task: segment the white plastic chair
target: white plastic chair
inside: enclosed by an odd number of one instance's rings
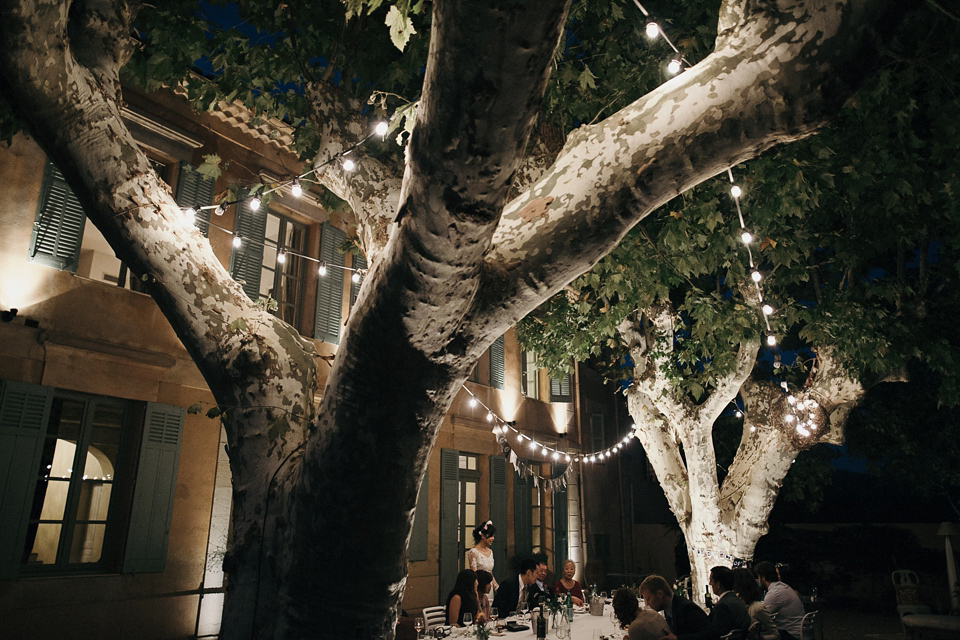
[[[446,608],[443,606],[434,606],[430,607],[425,607],[422,613],[424,620],[424,632],[428,631],[434,627],[446,625]]]
[[[804,615],[801,622],[801,640],[816,640],[817,636],[816,622],[819,611],[813,611]]]

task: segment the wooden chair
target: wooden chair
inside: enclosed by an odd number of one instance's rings
[[[424,630],[425,632],[434,627],[446,625],[446,608],[443,606],[433,606],[431,607],[425,607],[422,614],[424,619]]]
[[[801,622],[801,640],[816,640],[818,635],[816,624],[819,611],[814,611],[804,615]]]

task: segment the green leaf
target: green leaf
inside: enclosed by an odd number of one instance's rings
[[[390,37],[394,45],[398,50],[403,51],[412,35],[416,33],[415,29],[409,15],[400,11],[397,6],[392,6],[385,17],[385,24],[389,27]]]
[[[223,412],[219,406],[215,406],[211,408],[206,412],[206,417],[212,419],[220,416]]]

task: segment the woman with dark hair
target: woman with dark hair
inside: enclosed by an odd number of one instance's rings
[[[496,531],[491,521],[489,520],[476,528],[473,532],[473,536],[475,540],[475,545],[469,550],[467,555],[469,567],[474,571],[478,571],[483,570],[493,574],[494,566],[494,557],[492,548]],[[492,584],[494,592],[498,587],[498,582],[494,579]]]
[[[479,603],[477,595],[477,574],[472,570],[466,569],[459,572],[453,589],[448,596],[446,604],[447,616],[447,624],[459,627],[463,627],[463,616],[467,613],[471,614],[473,620],[477,622],[479,611]]]
[[[622,629],[628,628],[634,621],[637,617],[640,611],[639,601],[635,593],[631,590],[627,588],[620,588],[613,594],[612,605],[614,614]]]
[[[738,568],[733,570],[734,580],[734,591],[743,601],[746,606],[751,619],[751,629],[753,624],[759,622],[759,635],[753,636],[765,640],[779,640],[780,636],[778,631],[765,609],[763,604],[762,591],[756,576],[749,568]]]
[[[480,610],[485,619],[489,619],[491,614],[491,602],[489,596],[491,589],[491,584],[493,581],[493,577],[491,573],[483,570],[476,571],[477,577],[477,592],[479,599],[479,604]]]

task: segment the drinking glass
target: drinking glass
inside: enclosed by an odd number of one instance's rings
[[[420,639],[420,634],[423,629],[424,624],[422,618],[416,618],[414,625],[417,635],[418,640]]]
[[[468,627],[472,624],[473,620],[472,614],[468,613],[464,613],[463,616],[463,623],[464,627]]]
[[[518,609],[520,614],[520,616],[525,618],[529,610],[529,604],[526,602],[524,602],[519,605]]]
[[[494,626],[495,630],[499,631],[500,627],[498,620],[498,610],[496,607],[492,607],[490,611],[490,618],[493,623],[494,621]]]

